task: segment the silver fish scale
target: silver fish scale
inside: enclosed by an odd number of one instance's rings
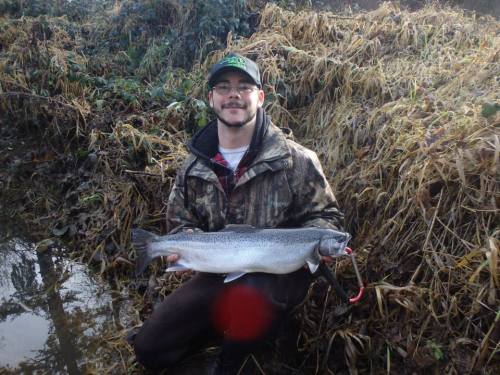
[[[346,233],[320,228],[301,228],[297,229],[246,229],[187,234],[181,233],[159,237],[152,243],[152,258],[177,252],[181,256],[177,265],[200,271],[218,273],[245,272],[289,273],[298,269],[307,262],[318,263],[318,256],[314,251],[320,242],[326,239],[332,240],[329,246],[331,255],[344,255],[339,253],[343,250],[350,236]]]
[[[196,233],[190,234],[182,233],[161,237],[163,238],[168,237],[173,241],[196,241],[199,236],[200,241],[207,242],[214,244],[229,243],[233,244],[242,241],[247,241],[274,242],[283,243],[300,241],[298,242],[319,241],[324,235],[329,233],[328,230],[319,228],[302,228],[300,229],[260,229],[236,231],[226,230],[228,231]],[[344,237],[345,233],[337,232]]]

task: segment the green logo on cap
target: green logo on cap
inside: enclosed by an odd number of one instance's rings
[[[220,65],[227,66],[235,67],[236,68],[245,69],[246,66],[245,61],[242,57],[238,56],[229,56],[221,60]]]

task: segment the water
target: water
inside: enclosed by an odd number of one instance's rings
[[[61,249],[48,249],[42,252],[36,250],[34,244],[18,237],[5,238],[5,233],[0,233],[0,373],[75,374],[85,373],[89,363],[96,362],[95,368],[103,367],[97,363],[104,360],[103,346],[104,336],[121,328],[120,321],[120,300],[103,281],[98,280],[85,265],[70,261],[63,256]]]

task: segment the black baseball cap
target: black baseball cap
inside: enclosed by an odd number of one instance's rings
[[[216,84],[221,74],[230,71],[235,71],[240,72],[244,74],[249,77],[251,81],[255,83],[261,89],[261,81],[259,68],[255,62],[245,57],[235,53],[230,53],[215,64],[212,67],[209,74],[208,83],[211,88]]]

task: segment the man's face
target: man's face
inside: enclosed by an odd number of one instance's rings
[[[217,83],[209,93],[209,102],[220,122],[230,127],[242,127],[247,124],[251,123],[255,120],[257,109],[263,105],[264,99],[264,92],[257,87],[248,77],[241,73],[235,72],[228,72],[221,75]]]

